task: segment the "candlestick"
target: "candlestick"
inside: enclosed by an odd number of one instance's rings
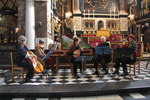
[[[114,11],[114,21],[115,19],[115,9]]]
[[[90,18],[89,9],[88,11],[88,18]]]
[[[77,37],[76,32],[76,26],[74,24],[74,36],[72,37]]]
[[[94,9],[93,11],[93,21],[94,19]]]

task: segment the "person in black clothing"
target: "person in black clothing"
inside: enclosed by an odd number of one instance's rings
[[[76,78],[80,76],[77,75],[77,65],[79,64],[80,69],[80,73],[82,70],[82,66],[81,63],[82,65],[81,61],[74,61],[77,59],[72,55],[79,55],[77,54],[79,53],[74,51],[79,49],[80,51],[80,57],[83,53],[83,49],[79,44],[79,40],[76,38],[74,38],[74,42],[69,49],[67,54],[71,56],[70,62],[73,64],[73,69],[74,75]]]
[[[33,68],[34,69],[32,64],[31,64],[25,59],[32,57],[37,57],[34,55],[27,55],[26,39],[26,37],[22,36],[20,36],[18,40],[18,44],[19,43],[16,55],[16,62],[19,67],[24,67],[28,69],[28,71],[26,75],[26,79],[24,80],[31,82],[30,78],[31,79],[32,79],[34,74]]]
[[[99,61],[102,66],[104,72],[105,70],[105,74],[108,74],[108,72],[106,68],[106,64],[110,62],[111,61],[110,56],[111,55],[97,55],[99,56],[95,59],[94,60],[94,66],[95,70],[94,74],[97,74],[95,75],[99,74],[97,68],[98,70],[98,63]],[[96,46],[109,46],[109,43],[106,42],[106,37],[103,36],[102,35],[100,39],[102,43],[100,45],[96,44]]]

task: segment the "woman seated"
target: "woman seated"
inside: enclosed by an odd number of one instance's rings
[[[52,58],[50,57],[45,60],[42,60],[46,55],[44,51],[44,45],[45,41],[41,39],[40,38],[39,43],[38,42],[35,48],[35,53],[37,56],[39,62],[44,66],[45,66],[46,69],[47,67],[51,66],[52,72],[54,74],[56,72],[55,69]]]
[[[83,49],[79,44],[79,40],[76,38],[74,38],[74,42],[69,49],[67,54],[71,56],[70,62],[73,64],[73,69],[74,77],[78,78],[79,76],[77,74],[77,66],[79,63],[80,71],[81,73],[82,69],[81,61],[76,61],[76,57],[75,59],[74,55],[78,55],[79,53],[77,52],[76,51],[76,50],[80,50],[80,56],[83,54]]]
[[[19,67],[24,67],[28,69],[28,71],[26,75],[26,79],[25,80],[30,82],[31,80],[29,79],[32,79],[34,74],[34,70],[33,65],[28,62],[27,60],[28,58],[37,57],[34,55],[27,55],[27,50],[28,52],[27,48],[26,39],[27,41],[26,37],[22,36],[20,36],[18,40],[18,44],[19,43],[16,55],[16,62]]]

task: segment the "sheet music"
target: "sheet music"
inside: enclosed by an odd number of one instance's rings
[[[58,43],[59,42],[55,42],[55,44],[53,50],[52,50],[48,52],[46,56],[41,60],[43,60],[47,59],[47,58],[54,52],[52,51],[57,49]]]
[[[95,48],[96,54],[99,55],[110,55],[110,47],[108,46],[98,46],[96,47]]]
[[[58,45],[58,42],[55,42],[55,46],[54,46],[53,50],[56,50]]]

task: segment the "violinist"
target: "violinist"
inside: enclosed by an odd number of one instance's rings
[[[33,82],[31,80],[33,77],[34,73],[34,69],[32,64],[31,64],[26,60],[27,58],[36,57],[35,55],[27,55],[27,52],[26,39],[27,41],[26,37],[22,36],[20,36],[18,40],[18,47],[16,55],[16,62],[18,66],[27,68],[28,70],[28,72],[27,72],[25,81],[29,82]]]
[[[52,58],[50,57],[49,57],[45,60],[41,60],[45,57],[43,56],[47,56],[46,55],[44,51],[44,44],[45,42],[42,38],[41,40],[40,38],[39,43],[37,43],[35,49],[35,53],[37,56],[39,62],[44,66],[45,64],[46,69],[50,64],[51,66],[52,72],[53,74],[56,73],[55,69]]]
[[[127,38],[127,39],[129,42],[128,48],[133,48],[134,49],[134,53],[129,55],[125,55],[124,57],[120,57],[116,59],[115,69],[116,69],[113,74],[119,74],[120,63],[122,63],[123,70],[123,74],[124,76],[128,75],[127,66],[126,64],[128,64],[136,62],[137,58],[136,57],[137,45],[134,39],[135,39],[135,36],[131,34],[129,34]]]
[[[111,55],[98,55],[98,57],[94,59],[94,65],[95,71],[96,72],[92,73],[98,75],[99,74],[98,71],[98,63],[99,61],[102,66],[103,70],[105,73],[105,75],[108,74],[107,67],[106,69],[106,64],[110,62],[111,61],[110,56]],[[96,46],[109,46],[109,43],[106,42],[106,37],[105,36],[101,36],[100,39],[102,43],[100,45],[96,44]]]

